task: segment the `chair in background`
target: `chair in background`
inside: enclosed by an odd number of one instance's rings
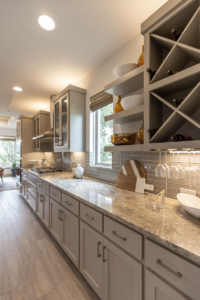
[[[3,184],[3,181],[4,169],[0,167],[0,176]]]

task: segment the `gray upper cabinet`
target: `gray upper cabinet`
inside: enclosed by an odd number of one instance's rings
[[[50,112],[40,110],[33,116],[34,128],[34,137],[38,136],[44,133],[50,129]],[[33,148],[34,152],[49,152],[49,148],[50,150],[52,146],[52,142],[48,140],[46,140],[34,139],[34,141]]]
[[[85,118],[86,90],[70,85],[56,96],[54,98],[54,132],[55,136],[54,141],[54,152],[81,152],[85,151]]]
[[[22,139],[21,134],[21,118],[20,118],[16,120],[16,140],[21,140]]]

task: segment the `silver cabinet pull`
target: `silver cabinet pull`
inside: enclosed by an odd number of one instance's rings
[[[44,196],[42,195],[40,195],[40,202],[44,202]]]
[[[70,201],[65,201],[65,203],[71,206],[73,204],[69,202]]]
[[[63,221],[63,211],[61,211],[60,214],[60,221]],[[62,213],[62,217],[61,219],[61,215]]]
[[[61,210],[58,210],[58,219],[62,218],[61,217],[60,214],[61,216],[60,212],[61,214]]]
[[[45,189],[47,188],[43,187],[44,190],[47,190]]]
[[[57,196],[55,193],[52,193],[52,195]]]
[[[97,247],[97,256],[98,258],[102,256],[101,255],[99,252],[99,247],[101,244],[101,242],[98,242]]]
[[[124,241],[128,240],[126,239],[128,238],[122,237],[115,232],[117,231],[112,231],[112,235],[113,234],[117,237]]]
[[[177,277],[180,278],[182,277],[182,274],[180,272],[176,272],[174,271],[164,264],[163,264],[162,260],[158,259],[157,259],[156,263],[165,269],[170,272]]]
[[[103,249],[103,263],[106,262],[105,255],[106,246],[104,246]]]
[[[89,216],[87,213],[85,214],[84,214],[88,219],[93,220],[94,220],[94,218]]]
[[[37,186],[40,186],[42,184],[38,183],[37,182]]]

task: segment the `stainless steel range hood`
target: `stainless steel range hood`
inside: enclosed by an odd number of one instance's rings
[[[49,126],[50,124],[50,129],[42,134],[34,137],[31,139],[35,140],[40,139],[45,139],[45,141],[52,140],[53,142],[53,139],[55,135],[54,136],[54,131],[53,127],[54,121],[53,117],[54,115],[54,106],[53,101],[55,96],[53,95],[51,95],[50,98],[50,122]]]

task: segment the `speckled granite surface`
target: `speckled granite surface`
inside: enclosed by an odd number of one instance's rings
[[[155,195],[139,194],[125,190],[119,189],[112,185],[87,178],[81,180],[73,179],[71,173],[64,172],[51,175],[43,175],[38,177],[51,185],[94,208],[108,216],[143,234],[151,239],[196,263],[200,266],[200,220],[194,218],[185,212],[181,207],[178,201],[166,198],[165,209],[161,210],[157,210],[153,206],[155,203]]]

